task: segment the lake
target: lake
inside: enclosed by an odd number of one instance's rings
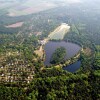
[[[64,67],[63,66],[63,70],[66,70],[73,73],[77,71],[80,67],[81,65],[81,61],[78,61],[68,66]]]
[[[76,54],[80,51],[81,47],[78,45],[70,42],[60,41],[58,42],[50,41],[46,44],[45,44],[44,48],[46,57],[45,60],[44,65],[50,66],[51,65],[50,62],[51,57],[54,52],[57,48],[62,46],[63,47],[65,48],[67,53],[66,54],[65,60],[66,58],[66,60],[74,56],[76,55],[74,54]]]

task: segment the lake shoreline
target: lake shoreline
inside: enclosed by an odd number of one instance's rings
[[[48,66],[48,65],[46,65],[44,64],[44,66],[50,67],[53,66],[58,68],[59,67],[59,68],[63,68],[64,67],[72,64],[79,60],[80,57],[80,53],[82,51],[82,47],[79,45],[78,46],[80,46],[80,49],[77,54],[75,54],[73,57],[70,58],[65,60],[65,62],[63,64],[53,65],[52,63],[51,65]],[[62,41],[61,40],[60,41],[52,41],[50,40],[50,42],[65,42],[65,43],[72,43],[72,42],[67,42],[62,40]],[[44,54],[45,56],[44,56],[44,60],[43,61],[45,61],[46,58],[46,53],[44,52]],[[43,46],[43,49],[46,49],[44,48],[45,45]],[[77,45],[77,44],[76,45]],[[45,50],[44,50],[45,51]]]

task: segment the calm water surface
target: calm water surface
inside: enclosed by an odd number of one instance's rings
[[[76,55],[74,54],[77,54],[81,48],[79,45],[73,43],[61,41],[59,42],[49,41],[45,46],[44,48],[46,56],[46,58],[44,64],[48,66],[52,64],[50,64],[50,59],[52,55],[57,48],[62,46],[63,47],[65,48],[67,53],[65,59],[68,59],[74,56]]]
[[[81,61],[79,61],[75,62],[75,63],[65,67],[63,69],[73,73],[77,71],[80,67],[81,65]]]

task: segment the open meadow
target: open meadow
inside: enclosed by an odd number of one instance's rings
[[[62,40],[67,32],[68,32],[70,28],[71,27],[67,25],[69,24],[63,23],[59,26],[52,32],[50,34],[48,37],[52,40]]]
[[[41,11],[47,10],[53,8],[57,7],[56,6],[54,3],[50,3],[46,1],[39,1],[41,0],[35,1],[33,3],[33,0],[29,0],[27,1],[26,1],[22,3],[16,3],[14,7],[11,7],[8,11],[8,16],[12,16],[13,17],[17,16],[26,15],[34,13],[37,13]]]

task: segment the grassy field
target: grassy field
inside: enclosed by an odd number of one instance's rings
[[[67,32],[68,32],[70,28],[71,27],[67,25],[69,24],[63,23],[52,32],[50,34],[48,37],[51,39],[49,40],[62,40]]]
[[[15,6],[16,7],[12,7],[7,11],[9,12],[8,15],[13,17],[16,16],[26,15],[34,13],[38,13],[38,12],[50,9],[56,7],[56,5],[52,3],[46,1],[42,1],[42,0],[41,1],[39,0],[35,1],[31,0],[27,0],[29,1],[25,1],[24,3],[18,3],[20,4],[16,3]]]
[[[35,52],[40,58],[43,58],[43,53],[44,55],[43,48],[41,45],[38,51],[37,49]]]
[[[65,3],[66,3],[64,0],[59,0],[58,4],[57,2],[56,4],[55,0],[1,0],[0,3],[0,10],[3,10],[7,11],[9,13],[7,15],[12,17],[26,15],[34,13],[39,13],[37,12],[43,11],[57,7],[60,5],[60,6],[64,4]],[[75,1],[71,0],[72,1],[70,2],[70,0],[67,0],[67,3],[71,3],[72,2],[77,2],[74,0]],[[1,14],[1,11],[0,12]]]
[[[47,10],[58,7],[59,5],[62,6],[65,2],[65,6],[66,4],[65,0],[59,0],[58,4],[57,2],[56,4],[55,0],[6,0],[2,1],[2,0],[0,2],[0,10],[3,10],[4,10],[8,12],[7,15],[13,17],[19,16],[26,15],[34,13],[38,13],[38,12]],[[74,3],[77,1],[73,0],[75,1],[71,0],[72,1],[68,0],[67,1],[67,3],[75,2]],[[1,11],[0,12],[1,14]]]

